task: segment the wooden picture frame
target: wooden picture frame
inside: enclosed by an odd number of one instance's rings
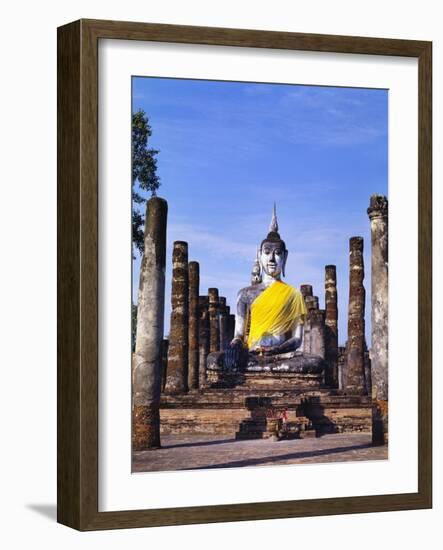
[[[80,20],[58,28],[58,522],[80,530],[91,530],[234,521],[430,508],[432,504],[432,371],[432,218],[431,158],[432,132],[432,43],[421,41],[322,35],[93,20]],[[99,39],[116,39],[309,51],[413,57],[418,59],[419,118],[418,169],[419,264],[418,405],[418,491],[413,493],[287,501],[109,512],[98,512],[98,188],[98,43]]]

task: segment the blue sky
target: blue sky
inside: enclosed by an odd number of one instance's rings
[[[364,236],[367,337],[370,346],[370,241],[369,222],[366,211],[371,193],[387,194],[388,160],[388,91],[348,88],[133,77],[133,110],[144,109],[153,131],[149,146],[158,149],[158,173],[162,183],[157,195],[167,198],[169,204],[165,333],[169,331],[172,242],[183,239],[189,243],[189,259],[200,262],[201,294],[207,293],[207,287],[217,287],[233,309],[238,289],[248,285],[256,248],[267,233],[274,201],[276,202],[280,233],[289,250],[285,281],[297,287],[304,283],[311,283],[320,300],[320,307],[324,307],[324,265],[337,265],[339,312],[339,342],[344,344],[347,332],[349,237]],[[134,261],[134,300],[137,294],[140,258]]]

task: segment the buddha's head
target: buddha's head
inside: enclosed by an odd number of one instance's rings
[[[279,279],[281,275],[285,276],[285,268],[288,252],[285,243],[281,238],[278,232],[278,226],[276,214],[275,203],[274,206],[273,213],[268,235],[262,242],[260,248],[260,264],[265,274],[275,279]]]
[[[253,285],[258,284],[262,282],[261,272],[260,257],[260,250],[258,246],[257,248],[256,259],[255,259],[251,273],[251,284]]]

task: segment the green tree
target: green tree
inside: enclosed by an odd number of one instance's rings
[[[132,199],[133,203],[132,214],[132,233],[133,251],[138,250],[142,255],[144,246],[144,209],[143,207],[146,200],[143,191],[150,192],[153,196],[160,185],[160,180],[157,174],[157,161],[156,156],[159,151],[148,147],[148,140],[152,133],[148,118],[146,114],[143,110],[139,110],[132,115]]]

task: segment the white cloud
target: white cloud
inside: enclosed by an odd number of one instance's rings
[[[239,257],[244,260],[253,260],[256,246],[254,242],[241,241],[227,237],[221,232],[215,233],[207,230],[205,227],[188,223],[182,223],[172,222],[168,228],[168,235],[171,243],[176,240],[184,240],[189,243],[189,248],[197,247],[213,257],[232,258],[234,256]]]

